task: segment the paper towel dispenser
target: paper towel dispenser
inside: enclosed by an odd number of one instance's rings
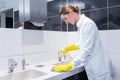
[[[47,0],[19,0],[19,18],[20,22],[30,21],[35,22],[45,23],[47,20]]]

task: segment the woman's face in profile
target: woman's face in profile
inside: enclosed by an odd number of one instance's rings
[[[66,24],[73,24],[74,26],[75,22],[74,14],[75,16],[74,12],[70,12],[69,14],[63,14],[60,16],[63,21],[65,21]]]

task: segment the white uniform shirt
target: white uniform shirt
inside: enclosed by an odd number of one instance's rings
[[[83,14],[80,17],[79,21],[76,24],[76,25],[78,29],[78,33],[79,39],[77,46],[78,44],[79,51],[79,55],[74,59],[72,63],[73,63],[73,68],[75,68],[82,63],[84,63],[84,65],[87,75],[89,79],[90,80],[112,80],[111,75],[111,63],[107,54],[105,54],[102,46],[101,43],[99,36],[99,34],[96,24],[90,19]]]

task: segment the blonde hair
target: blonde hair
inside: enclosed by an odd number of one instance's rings
[[[65,14],[69,14],[69,12],[74,11],[72,12],[79,13],[79,9],[78,6],[74,6],[67,4],[65,5],[61,8],[60,9],[58,14],[59,14],[60,17],[62,14],[67,15]]]

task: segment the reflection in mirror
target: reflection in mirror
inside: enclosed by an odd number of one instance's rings
[[[18,28],[20,26],[19,19],[19,11],[13,11],[13,9],[7,9],[9,10],[2,11],[0,15],[0,24],[1,28]]]
[[[0,29],[1,27],[1,12],[0,14]]]
[[[9,10],[4,11],[5,15],[5,20],[6,28],[13,28],[14,27],[13,22],[13,9],[9,9]]]
[[[16,29],[20,29],[20,25],[19,18],[19,11],[15,11],[14,14],[14,28]]]
[[[13,28],[14,24],[13,26],[13,9],[9,9],[1,12],[1,15],[0,20],[1,18],[0,22],[0,26],[3,28]]]

